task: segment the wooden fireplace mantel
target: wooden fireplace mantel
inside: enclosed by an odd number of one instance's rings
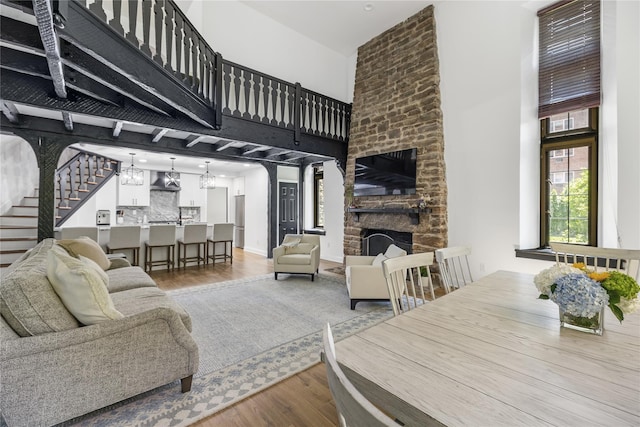
[[[408,215],[411,219],[412,224],[417,225],[420,221],[420,214],[428,214],[431,212],[431,208],[386,208],[382,207],[378,208],[358,208],[348,207],[347,212],[355,214],[355,221],[358,222],[361,213],[386,214],[404,214]]]

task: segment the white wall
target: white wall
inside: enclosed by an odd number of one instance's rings
[[[332,261],[342,263],[344,256],[343,244],[344,236],[344,180],[342,175],[338,169],[335,161],[324,162],[324,185],[325,207],[325,236],[321,236],[321,258]]]
[[[19,205],[24,196],[36,196],[35,190],[39,185],[39,172],[36,155],[33,150],[27,142],[21,138],[11,135],[0,135],[0,214],[4,214],[8,213],[13,205]]]
[[[269,245],[268,238],[268,191],[265,189],[269,188],[268,181],[268,174],[265,168],[258,168],[252,170],[245,175],[244,180],[244,190],[246,206],[245,213],[245,243],[244,250],[250,252],[265,256],[267,256],[267,249]]]
[[[84,227],[96,225],[96,214],[97,210],[110,210],[111,225],[115,225],[116,221],[115,208],[117,204],[117,191],[118,179],[113,177],[107,182],[95,193],[68,219],[63,223],[61,227]]]
[[[345,101],[349,98],[347,83],[347,61],[345,57],[290,29],[238,1],[227,1],[185,2],[189,4],[186,14],[214,50],[222,54],[225,59],[292,83],[298,82],[305,88]],[[331,31],[329,24],[326,31]]]
[[[501,269],[535,272],[549,264],[544,262],[515,258],[514,246],[535,247],[539,242],[538,192],[539,166],[539,135],[536,112],[537,98],[536,8],[517,2],[457,2],[436,2],[435,7],[444,122],[445,156],[449,194],[449,245],[469,244],[473,247],[472,268],[477,277]],[[629,2],[605,2],[604,12],[616,5],[617,9],[603,24],[604,59],[611,58],[615,64],[614,77],[606,76],[610,61],[604,61],[603,115],[615,117],[617,124],[608,117],[603,125],[602,145],[617,145],[616,166],[603,166],[601,174],[610,176],[611,185],[601,189],[600,198],[616,204],[611,215],[625,247],[640,248],[640,176],[638,171],[639,155],[638,59],[640,48],[638,3]],[[616,227],[600,225],[602,240],[608,242],[616,238],[610,234]],[[617,35],[616,44],[606,41]],[[617,99],[611,100],[606,97],[615,95]]]

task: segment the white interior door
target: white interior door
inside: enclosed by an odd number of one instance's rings
[[[212,189],[208,189],[207,198],[207,221],[209,224],[222,223],[228,223],[228,215],[227,187],[217,187]]]

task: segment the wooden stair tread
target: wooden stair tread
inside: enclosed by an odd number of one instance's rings
[[[2,263],[1,265],[0,263],[0,268],[5,268],[10,266],[12,264],[10,263]]]
[[[8,237],[4,238],[0,238],[0,242],[19,241],[37,241],[37,237]]]
[[[18,249],[16,250],[0,250],[0,254],[12,254],[23,253],[27,251],[26,249]]]

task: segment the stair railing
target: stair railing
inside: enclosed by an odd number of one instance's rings
[[[215,111],[215,125],[220,126],[222,122],[222,115],[237,117],[295,131],[295,142],[299,141],[302,133],[348,142],[351,105],[304,88],[298,83],[290,83],[238,64],[223,59],[220,53],[215,52],[184,14],[173,0],[127,0],[127,8],[122,8],[122,0],[70,0],[86,6],[98,18],[105,22],[142,52],[159,64],[184,86],[201,99]]]
[[[56,202],[56,226],[60,226],[90,198],[100,188],[115,175],[119,161],[84,151],[80,151],[56,170],[56,178],[57,193]]]

